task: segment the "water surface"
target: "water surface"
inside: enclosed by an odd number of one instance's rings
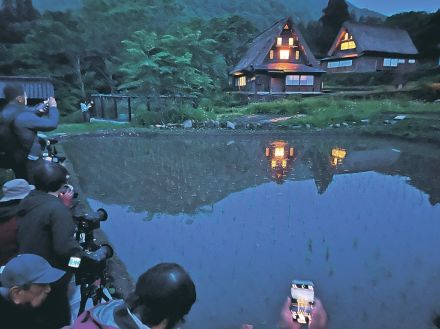
[[[305,137],[263,134],[230,136],[192,135],[181,136],[81,138],[66,142],[64,146],[80,179],[81,186],[93,207],[106,207],[111,218],[103,227],[134,279],[157,262],[178,262],[186,268],[196,282],[198,299],[187,319],[186,328],[239,328],[242,323],[253,323],[256,328],[275,328],[280,307],[288,293],[291,279],[309,279],[315,282],[317,296],[321,297],[330,315],[330,328],[429,328],[433,314],[440,313],[440,260],[438,256],[440,216],[440,150],[436,147],[372,139],[333,137]]]

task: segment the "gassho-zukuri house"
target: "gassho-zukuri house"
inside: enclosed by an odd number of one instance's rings
[[[234,91],[258,95],[272,94],[321,93],[322,83],[322,76],[325,72],[320,66],[304,39],[302,35],[290,18],[286,18],[277,22],[269,28],[260,34],[248,44],[247,50],[244,56],[240,61],[230,72],[232,82]]]
[[[321,65],[328,73],[351,72],[370,72],[396,70],[403,72],[414,70],[416,66],[418,51],[409,35],[405,30],[375,25],[371,25],[345,22],[339,32],[332,46],[327,55],[328,57],[321,60]]]

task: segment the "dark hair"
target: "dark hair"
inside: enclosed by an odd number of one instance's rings
[[[25,91],[22,85],[15,84],[11,84],[5,86],[3,91],[5,98],[7,102],[10,102],[16,99],[17,97],[26,95],[25,94]]]
[[[59,190],[63,185],[67,183],[67,178],[68,172],[66,168],[59,164],[47,161],[40,160],[42,162],[38,164],[32,174],[33,174],[34,183],[37,190],[40,190],[46,192],[55,192]]]
[[[127,299],[127,303],[130,309],[140,316],[140,320],[145,324],[150,327],[158,325],[166,318],[168,322],[167,329],[173,328],[179,321],[183,321],[183,317],[189,312],[196,299],[196,292],[194,283],[189,275],[180,265],[173,263],[162,263],[153,267],[139,277],[135,290]]]

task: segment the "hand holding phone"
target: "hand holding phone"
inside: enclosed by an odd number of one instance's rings
[[[290,309],[293,320],[301,324],[307,324],[311,323],[312,319],[312,313],[313,307],[315,303],[314,288],[313,282],[309,281],[297,280],[293,280],[291,287],[291,305]]]

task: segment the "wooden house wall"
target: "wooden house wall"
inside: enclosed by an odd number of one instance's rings
[[[262,92],[321,92],[322,83],[323,79],[321,75],[314,75],[314,86],[286,86],[286,75],[294,74],[296,73],[288,73],[290,74],[282,73],[276,74],[278,73],[265,74],[261,73],[254,75],[247,75],[247,82],[246,86],[238,87],[234,85],[234,90],[237,91],[253,93]]]
[[[409,64],[407,58],[405,64],[400,64],[396,67],[384,67],[384,58],[398,58],[395,56],[377,56],[365,55],[358,58],[352,58],[353,65],[348,67],[328,68],[328,61],[324,61],[321,65],[323,69],[330,73],[348,73],[352,72],[357,73],[363,73],[381,71],[388,71],[411,72],[417,68],[417,64]],[[344,60],[342,57],[340,60]]]

